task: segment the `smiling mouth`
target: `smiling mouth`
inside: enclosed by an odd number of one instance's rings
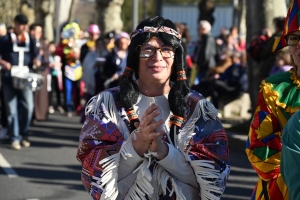
[[[167,68],[163,66],[150,66],[152,67],[148,67],[151,68]]]

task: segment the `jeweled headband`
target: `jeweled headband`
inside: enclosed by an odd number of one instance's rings
[[[144,33],[147,32],[153,33],[164,32],[168,34],[170,34],[178,38],[179,39],[181,39],[181,35],[178,32],[171,28],[165,26],[157,27],[152,27],[146,26],[142,29],[138,29],[131,33],[130,39],[131,38],[132,38],[136,36],[138,34]]]

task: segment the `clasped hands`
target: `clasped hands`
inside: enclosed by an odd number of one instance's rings
[[[138,127],[138,130],[135,135],[133,134],[131,135],[132,139],[132,144],[135,150],[138,154],[139,156],[143,157],[144,153],[148,152],[148,148],[151,152],[155,152],[159,155],[156,157],[160,160],[166,157],[168,153],[168,146],[164,141],[163,143],[162,138],[165,133],[164,131],[156,131],[156,130],[160,125],[164,124],[164,120],[155,121],[155,117],[160,116],[160,112],[158,110],[158,106],[155,104],[151,104],[146,110],[141,119],[139,123],[137,122],[134,124],[137,129]]]

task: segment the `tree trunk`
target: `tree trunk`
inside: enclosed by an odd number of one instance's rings
[[[20,8],[20,0],[9,0],[11,1],[5,0],[0,0],[0,22],[6,24],[6,26],[13,26],[13,20],[16,15],[18,12]]]
[[[72,0],[66,0],[60,1],[62,0],[56,0],[56,18],[57,16],[56,21],[57,25],[56,27],[60,29],[55,32],[60,34],[63,27],[65,25],[69,22],[70,17],[69,17],[71,6]]]
[[[246,14],[247,40],[247,44],[249,44],[252,38],[256,35],[264,28],[268,28],[273,30],[273,26],[272,22],[274,17],[282,16],[286,16],[287,10],[285,0],[250,0],[252,1],[246,0],[246,10],[247,8]],[[259,86],[261,82],[260,78],[258,74],[260,69],[259,68],[258,63],[250,58],[247,60],[248,68],[249,92],[251,100],[252,109],[255,109],[259,90]]]
[[[122,6],[124,2],[124,0],[96,0],[97,5],[98,17],[98,23],[103,31],[104,34],[109,33],[107,32],[113,31],[120,32],[123,28],[123,22],[121,18]]]
[[[240,35],[245,36],[246,36],[247,27],[246,26],[246,0],[239,0],[238,3],[238,11],[239,9],[238,16],[238,27]]]
[[[75,17],[74,19],[74,14],[76,13],[74,13],[76,2],[77,4],[77,0],[72,0],[71,3],[69,11],[69,16],[68,21],[70,24],[73,20],[74,22]]]
[[[54,23],[53,24],[55,9],[55,1],[53,0],[43,0],[41,5],[40,8],[42,12],[42,17],[43,21],[42,21],[44,32],[44,37],[49,41],[53,41],[54,39],[54,31],[53,27]]]

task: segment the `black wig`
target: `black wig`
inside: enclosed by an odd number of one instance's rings
[[[136,79],[139,79],[139,58],[140,60],[139,46],[145,43],[155,36],[161,39],[164,44],[172,46],[175,50],[174,61],[172,68],[172,73],[170,79],[172,83],[171,89],[168,98],[170,109],[174,115],[183,118],[185,114],[186,110],[187,104],[186,98],[189,92],[189,87],[186,79],[184,80],[178,80],[177,72],[181,71],[185,71],[184,66],[185,58],[184,54],[184,50],[181,42],[178,38],[170,34],[163,32],[153,33],[147,32],[143,32],[135,35],[131,40],[128,50],[127,67],[133,69]],[[137,101],[139,95],[139,91],[138,87],[131,77],[125,76],[123,75],[120,79],[119,83],[120,89],[119,95],[121,103],[122,103],[126,111],[133,110],[133,106]],[[159,28],[160,27],[165,26],[176,30],[176,28],[172,21],[165,19],[162,17],[157,16],[155,17],[149,18],[143,21],[138,25],[136,29],[142,29],[146,26]],[[139,119],[135,119],[131,121],[131,127],[134,129],[133,123]]]

